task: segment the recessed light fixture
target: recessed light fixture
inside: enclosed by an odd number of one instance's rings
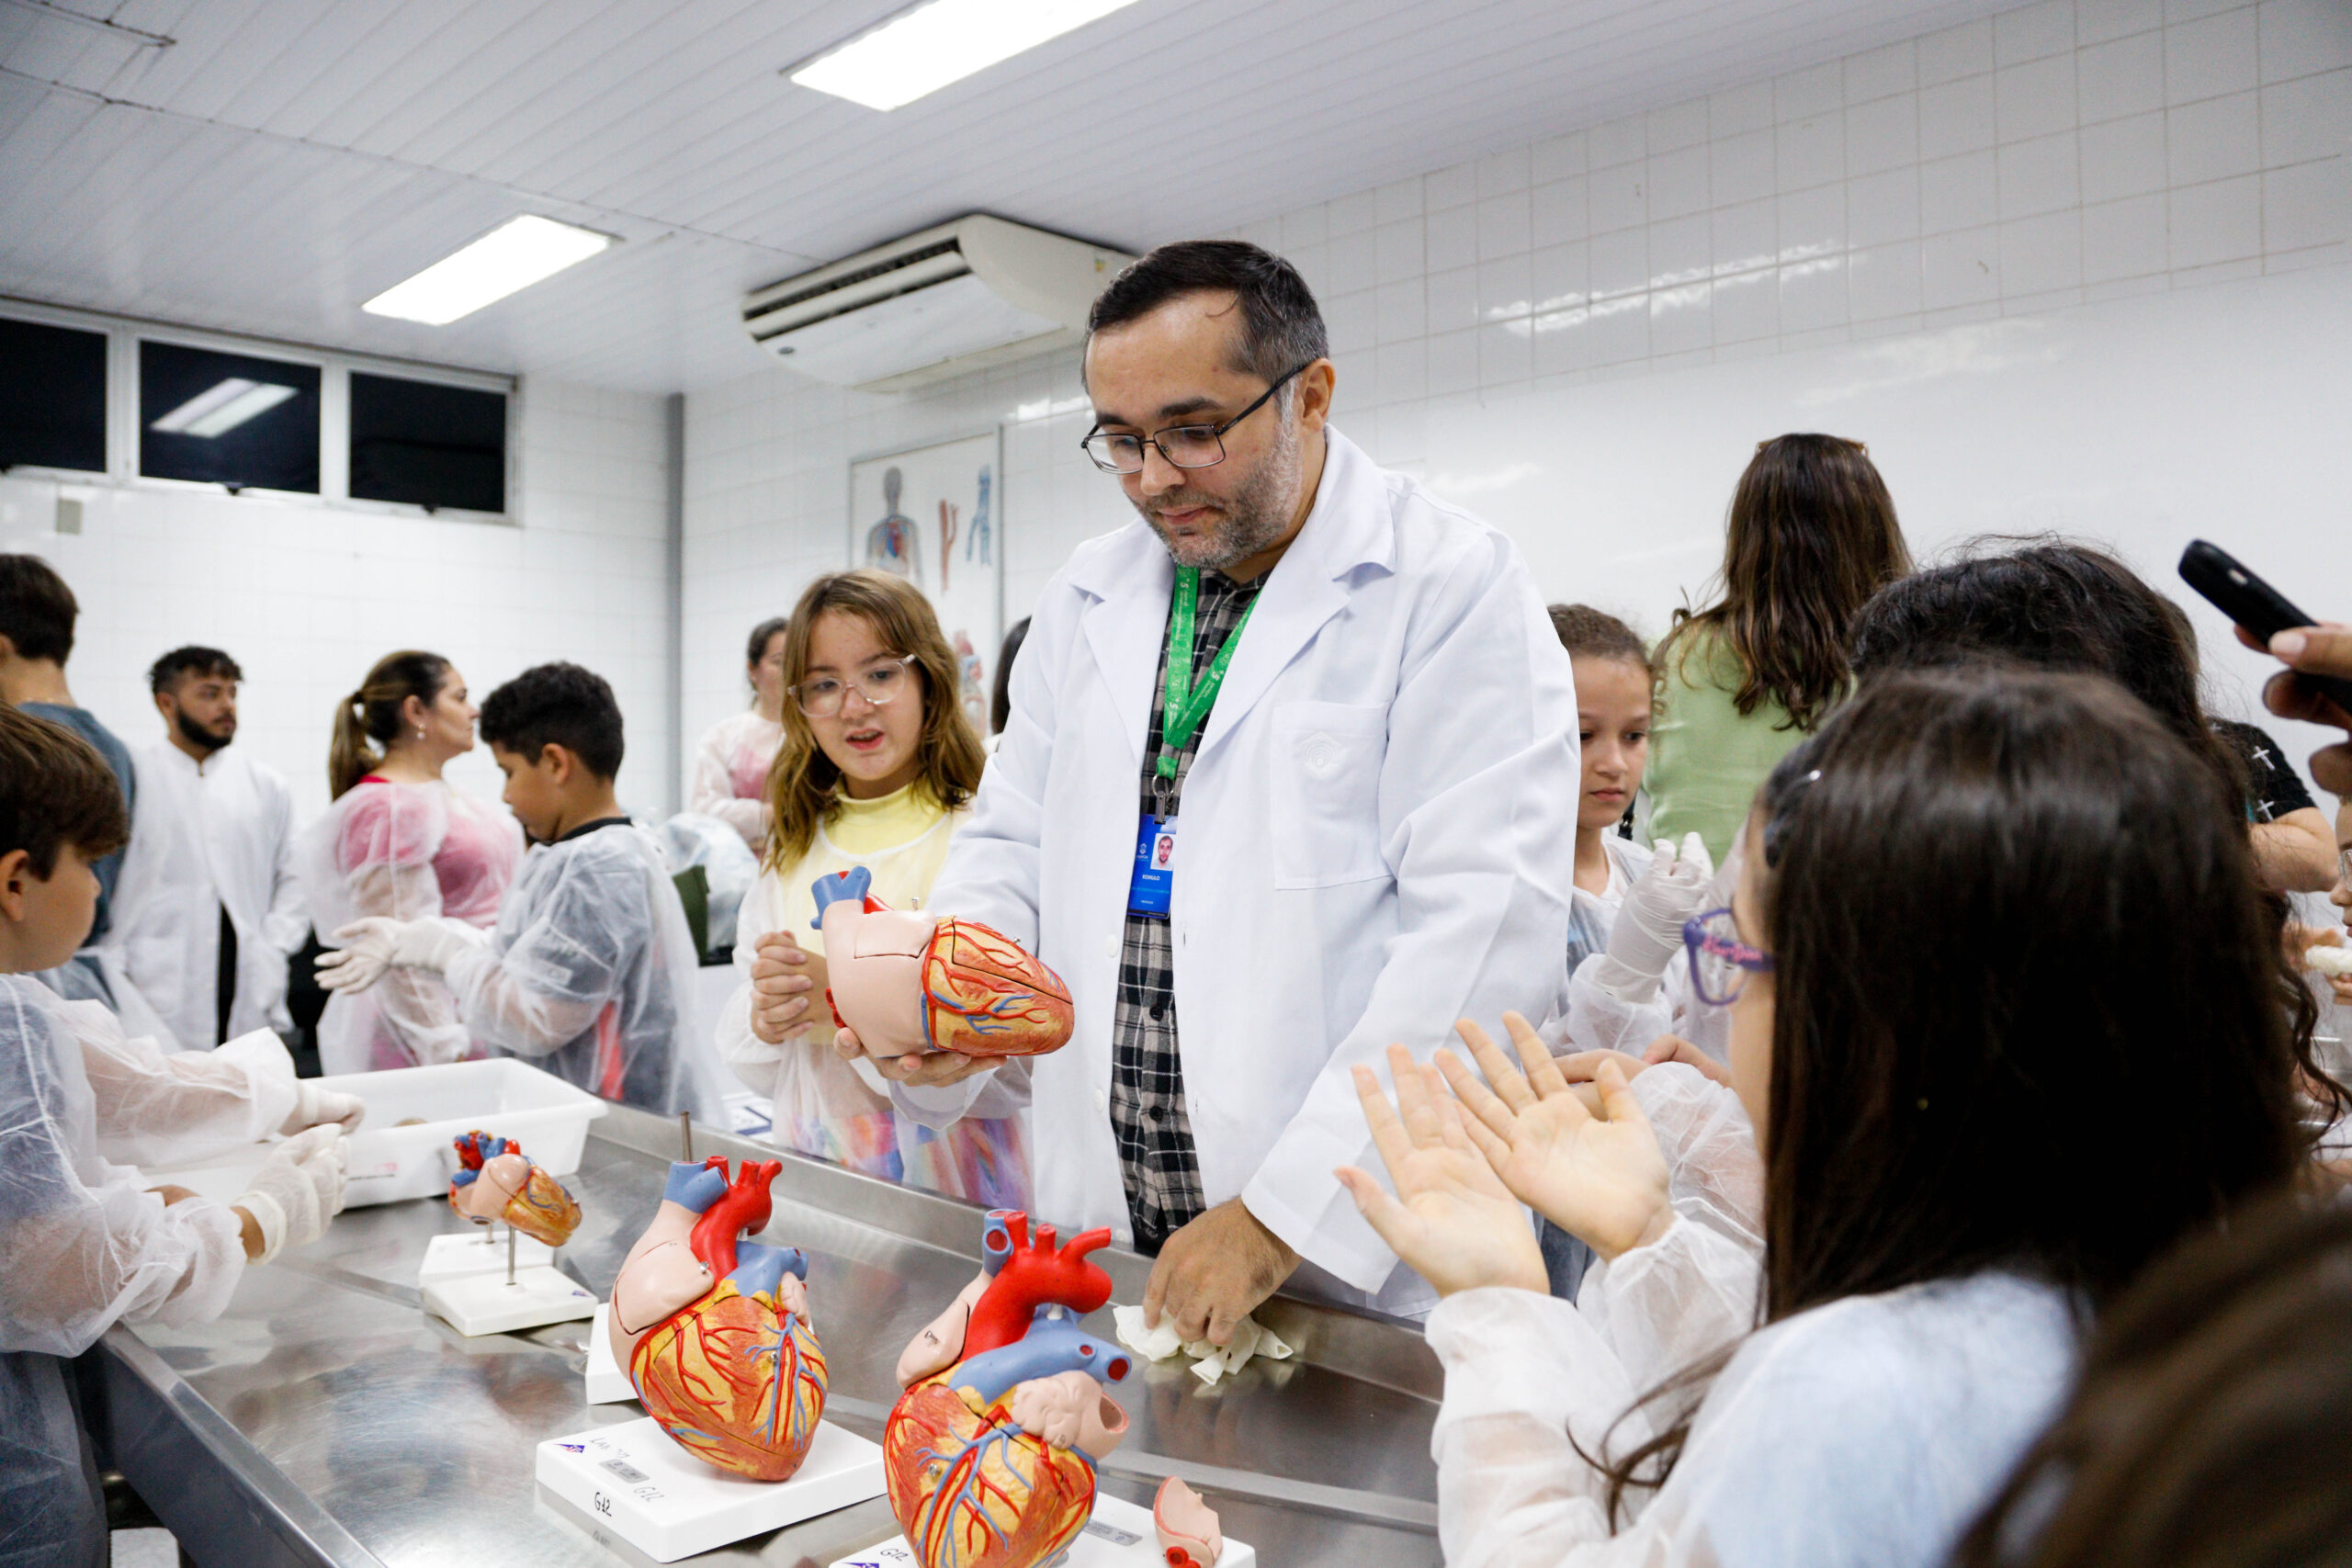
[[[610,236],[534,215],[517,217],[362,304],[365,311],[436,325],[448,323],[603,251],[615,242]]]
[[[152,430],[209,439],[220,436],[296,395],[296,389],[280,384],[259,383],[242,378],[227,378],[151,423]]]
[[[1134,3],[1130,0],[931,0],[842,46],[786,72],[794,84],[837,96],[878,110],[890,110]]]

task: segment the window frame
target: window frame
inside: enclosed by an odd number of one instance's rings
[[[103,474],[18,464],[5,476],[83,487],[97,484],[148,491],[225,495],[232,493],[220,482],[148,477],[139,471],[141,423],[138,345],[141,341],[282,360],[320,368],[320,488],[317,495],[248,486],[234,491],[237,498],[286,506],[323,508],[367,514],[521,526],[521,446],[523,386],[518,377],[353,353],[0,297],[0,317],[105,333],[107,340],[106,440],[107,467]],[[499,393],[505,399],[505,510],[498,513],[354,498],[349,492],[350,375],[355,371],[423,383]]]

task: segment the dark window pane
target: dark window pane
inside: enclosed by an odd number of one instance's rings
[[[0,468],[27,466],[103,472],[107,464],[105,436],[107,342],[105,334],[0,318]]]
[[[319,491],[320,367],[161,343],[140,343],[141,475],[310,493]]]
[[[493,513],[504,513],[506,400],[503,394],[355,372],[350,377],[350,494],[352,498]]]

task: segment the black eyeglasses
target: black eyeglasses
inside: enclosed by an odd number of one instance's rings
[[[1145,467],[1145,446],[1156,446],[1167,462],[1177,468],[1194,469],[1216,466],[1227,457],[1221,437],[1264,405],[1283,387],[1314,362],[1309,360],[1279,378],[1251,403],[1223,423],[1174,426],[1148,435],[1091,432],[1080,443],[1094,465],[1103,471],[1120,475],[1137,473]]]

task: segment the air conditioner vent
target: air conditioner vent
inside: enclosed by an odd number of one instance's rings
[[[1074,345],[1080,340],[1087,310],[1103,285],[1133,258],[1123,253],[988,216],[971,215],[760,289],[744,299],[741,316],[752,339],[792,367],[823,380],[876,391],[906,389],[987,366]]]

